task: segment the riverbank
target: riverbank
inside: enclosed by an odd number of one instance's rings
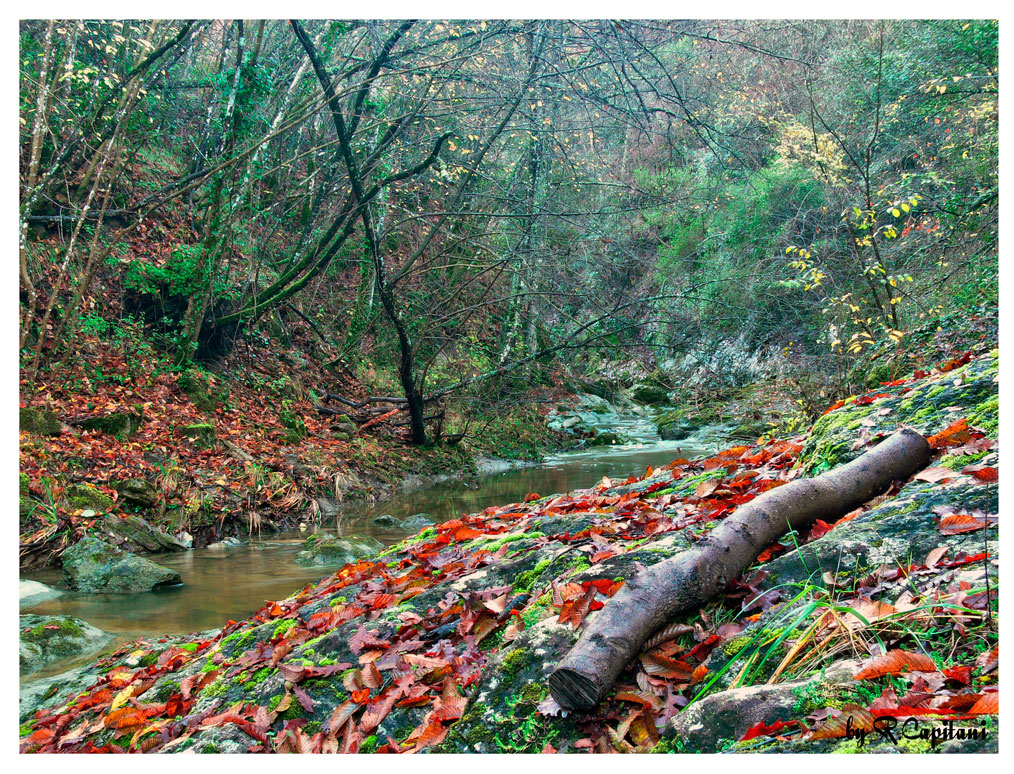
[[[22,706],[23,750],[255,751],[454,752],[804,750],[845,749],[842,711],[963,719],[993,732],[978,749],[995,749],[997,580],[998,364],[996,352],[883,385],[833,408],[801,437],[733,447],[703,459],[678,459],[640,475],[553,497],[533,491],[523,501],[448,520],[263,607],[254,616],[216,631],[131,643],[56,683],[48,700],[28,699]],[[770,547],[751,570],[720,599],[681,622],[620,676],[615,692],[591,715],[562,713],[547,696],[546,676],[577,637],[577,631],[639,567],[675,554],[739,505],[781,481],[818,472],[851,459],[901,423],[932,437],[937,457],[930,468],[834,524],[821,524]],[[876,665],[879,646],[927,657],[917,667],[874,669],[868,679],[855,680],[859,668]],[[930,751],[929,741],[906,746],[902,751]]]
[[[479,436],[417,448],[406,441],[403,430],[382,424],[361,431],[349,418],[316,411],[322,387],[335,379],[297,353],[282,356],[272,348],[252,346],[232,354],[214,374],[194,369],[180,374],[158,353],[132,339],[114,347],[108,340],[85,335],[77,352],[81,359],[50,370],[34,386],[22,381],[20,419],[20,561],[22,569],[52,565],[68,546],[95,530],[109,533],[128,550],[143,551],[149,538],[123,526],[132,517],[140,517],[156,531],[202,547],[227,537],[284,530],[321,520],[319,502],[368,503],[383,500],[416,477],[468,476],[480,471],[482,458],[494,455],[512,462],[533,459],[559,443],[545,426],[543,404],[519,405],[487,424]],[[366,389],[353,378],[342,377],[349,398],[361,398]]]

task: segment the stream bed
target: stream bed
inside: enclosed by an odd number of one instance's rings
[[[177,634],[222,627],[228,619],[241,620],[250,616],[267,601],[282,599],[328,574],[329,567],[302,567],[293,560],[311,532],[369,535],[389,546],[419,531],[378,527],[369,520],[386,513],[400,519],[424,511],[437,523],[495,505],[520,501],[530,492],[546,495],[595,486],[604,476],[620,480],[632,475],[642,475],[648,465],[659,467],[680,456],[692,457],[709,452],[708,448],[656,441],[648,443],[590,449],[547,457],[540,466],[512,469],[467,480],[450,481],[403,494],[368,507],[359,504],[342,510],[339,515],[302,531],[255,536],[243,545],[224,548],[204,548],[152,557],[158,562],[181,573],[184,585],[141,594],[107,595],[68,593],[21,612],[74,615],[114,635],[117,643],[137,638]],[[53,568],[21,576],[59,587],[62,577],[59,569]],[[74,665],[64,661],[45,671],[51,674]]]

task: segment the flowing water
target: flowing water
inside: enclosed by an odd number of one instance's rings
[[[179,571],[185,584],[173,588],[134,595],[101,595],[68,593],[24,612],[74,615],[114,635],[119,643],[141,636],[161,636],[222,627],[228,619],[243,620],[269,600],[284,599],[307,583],[314,582],[328,574],[328,568],[300,566],[293,561],[310,531],[255,536],[245,545],[221,549],[205,548],[154,557],[155,561]],[[518,468],[465,481],[454,481],[403,494],[369,508],[361,506],[343,511],[337,520],[313,528],[320,531],[373,536],[388,546],[418,531],[377,527],[369,520],[385,513],[401,518],[422,512],[428,513],[436,523],[491,506],[520,501],[530,492],[546,495],[595,486],[605,475],[615,480],[642,474],[647,466],[659,467],[680,456],[696,456],[710,450],[657,441],[635,445],[571,452],[547,458],[539,467]],[[54,586],[60,586],[61,572],[52,569],[24,576]],[[67,669],[68,663],[55,665],[48,673]]]

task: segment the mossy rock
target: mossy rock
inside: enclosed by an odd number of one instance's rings
[[[763,421],[755,421],[741,424],[734,428],[729,434],[732,438],[753,440],[763,435],[769,430],[769,424]]]
[[[906,485],[897,496],[848,522],[839,525],[822,537],[774,559],[764,565],[769,586],[821,577],[823,572],[850,573],[858,577],[882,565],[899,566],[922,563],[929,551],[947,545],[952,558],[962,552],[972,555],[985,549],[983,531],[946,535],[940,534],[937,508],[952,506],[958,512],[981,510],[989,514],[999,513],[998,487],[969,479],[967,483],[952,482],[946,487],[936,483],[914,481]],[[986,537],[989,553],[998,555],[997,529],[991,526]]]
[[[132,411],[115,412],[100,416],[95,416],[77,420],[74,424],[84,430],[100,431],[105,434],[120,438],[125,438],[134,434],[139,428],[143,421],[143,411],[142,407],[137,407]]]
[[[190,399],[193,404],[201,411],[207,413],[213,412],[219,405],[226,402],[229,396],[229,390],[222,385],[213,386],[207,375],[198,369],[191,369],[180,374],[177,379],[177,383],[180,388]]]
[[[19,672],[23,675],[37,672],[52,663],[97,652],[108,643],[112,636],[81,619],[69,616],[57,616],[22,614],[19,620]]]
[[[187,549],[187,545],[178,539],[164,532],[137,515],[119,516],[111,513],[98,523],[99,528],[118,541],[122,541],[131,548],[154,552],[182,551]]]
[[[20,408],[19,414],[20,430],[41,435],[59,435],[61,431],[61,423],[56,413],[50,409],[28,408]]]
[[[299,552],[295,558],[296,563],[309,566],[332,565],[342,565],[375,555],[384,549],[384,545],[375,539],[368,537],[349,536],[343,537],[314,535],[307,539],[304,550]]]
[[[31,482],[30,478],[25,472],[19,472],[19,493],[24,495],[29,494]]]
[[[400,520],[389,514],[384,514],[379,516],[375,517],[370,520],[373,525],[386,528],[401,528],[403,525]]]
[[[184,436],[195,440],[195,446],[199,449],[209,449],[214,448],[218,445],[216,427],[212,424],[202,423],[183,427],[180,432]]]
[[[644,405],[655,405],[669,402],[669,393],[667,389],[657,384],[648,382],[641,382],[632,387],[630,393],[631,399],[635,402]]]
[[[867,405],[859,405],[853,400],[815,421],[797,462],[806,476],[815,475],[856,458],[866,450],[865,444],[855,442],[864,427],[872,438],[885,437],[904,424],[927,436],[939,432],[958,419],[966,418],[970,426],[979,428],[992,438],[997,436],[999,421],[998,370],[998,353],[991,353],[950,372],[932,376],[910,384],[881,390],[890,395]]]
[[[125,502],[144,508],[151,508],[156,505],[159,493],[155,486],[145,479],[139,478],[135,478],[113,483],[113,487]]]
[[[114,500],[109,496],[105,494],[92,485],[84,483],[78,483],[69,485],[64,493],[70,507],[82,510],[92,510],[98,512],[105,511],[113,506]]]
[[[599,446],[622,445],[628,443],[629,439],[619,433],[609,431],[598,434],[588,441],[588,446]]]
[[[162,566],[142,557],[130,554],[103,541],[91,537],[87,537],[65,550],[62,556],[64,578],[70,588],[83,592],[100,593],[128,593],[145,591],[180,584],[183,580],[178,572]]]
[[[802,707],[801,695],[822,691],[832,696],[837,692],[844,693],[853,681],[853,676],[858,669],[857,662],[840,662],[812,678],[773,685],[756,685],[713,693],[676,715],[666,731],[666,737],[681,739],[684,752],[697,753],[714,753],[722,751],[728,743],[737,741],[753,726],[761,722],[771,725],[780,720],[787,721],[806,714],[807,710]]]

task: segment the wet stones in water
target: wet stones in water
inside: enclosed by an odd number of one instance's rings
[[[329,535],[312,535],[305,541],[305,549],[297,554],[295,558],[296,563],[305,566],[332,565],[342,565],[372,556],[383,549],[384,545],[373,538],[352,536],[340,537]]]
[[[627,438],[615,432],[601,432],[587,442],[589,446],[599,446],[622,445],[630,442]]]
[[[183,583],[179,573],[142,557],[131,554],[98,539],[87,537],[66,550],[62,556],[64,578],[70,588],[78,591],[96,593],[125,593],[140,592]]]
[[[23,579],[19,581],[19,607],[29,607],[40,604],[48,600],[61,596],[64,592],[37,581],[27,580]]]
[[[230,536],[225,538],[222,540],[209,544],[206,548],[213,550],[222,550],[245,545],[247,541],[242,540],[238,538]]]
[[[102,648],[111,639],[111,635],[78,618],[67,616],[46,616],[30,614],[22,614],[19,620],[19,671],[22,675],[34,673],[55,662],[96,652]]]
[[[413,529],[415,530],[434,525],[436,522],[429,513],[422,512],[413,515],[405,519],[401,522],[401,526],[406,529]]]
[[[189,546],[183,542],[159,529],[142,518],[134,515],[122,517],[115,515],[108,515],[99,522],[99,527],[117,542],[122,541],[128,543],[129,547],[152,552],[166,552],[186,550]]]

